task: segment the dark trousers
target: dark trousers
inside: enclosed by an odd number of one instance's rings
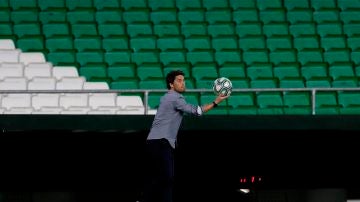
[[[147,164],[145,168],[147,173],[146,178],[144,197],[144,202],[173,202],[174,171],[174,150],[166,139],[158,139],[154,140],[147,140],[146,144]]]

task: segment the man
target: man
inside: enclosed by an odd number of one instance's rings
[[[197,116],[202,115],[215,107],[229,96],[218,96],[212,103],[201,106],[196,106],[186,103],[184,96],[182,94],[185,90],[184,72],[177,70],[168,73],[166,77],[166,81],[168,92],[162,97],[146,142],[148,157],[148,163],[146,168],[149,173],[144,195],[146,202],[152,201],[157,202],[171,202],[173,198],[174,160],[174,154],[176,138],[184,113]]]

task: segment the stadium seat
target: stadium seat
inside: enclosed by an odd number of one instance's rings
[[[146,62],[158,63],[160,62],[159,57],[159,52],[161,52],[157,49],[145,49],[147,50],[136,51],[138,52],[133,52],[131,55],[131,61],[136,64],[139,65]]]
[[[289,11],[299,8],[309,8],[310,6],[309,2],[307,1],[290,0],[284,0],[284,2],[283,3],[285,8]]]
[[[324,62],[328,62],[330,64],[338,62],[350,62],[351,60],[351,50],[347,48],[334,48],[324,52]]]
[[[116,65],[118,63],[126,63],[126,62],[130,63],[132,55],[131,50],[123,49],[125,50],[118,50],[108,51],[104,53],[104,59],[105,63],[106,63],[110,66]]]
[[[339,17],[340,9],[333,7],[331,8],[324,8],[317,10],[316,9],[313,13],[313,20],[317,23],[324,23],[328,21],[339,21]]]
[[[233,10],[232,15],[232,21],[238,24],[249,22],[255,22],[259,21],[258,14],[258,12],[256,8],[255,7],[251,8],[247,8],[246,7],[242,8],[239,8],[235,10]]]
[[[288,107],[307,107],[311,106],[311,97],[310,92],[285,92],[283,95],[284,105]]]
[[[190,22],[181,26],[181,34],[185,36],[185,38],[187,38],[194,35],[206,35],[207,33],[207,26],[208,26],[206,22]]]
[[[345,108],[345,107],[349,107],[353,105],[359,106],[360,104],[360,94],[358,92],[346,91],[342,91],[338,92],[338,101],[339,105],[340,105]]]
[[[71,24],[71,29],[72,33],[76,39],[77,38],[84,36],[95,36],[99,34],[101,35],[105,35],[101,32],[101,25],[97,26],[98,25],[94,22],[88,22],[84,23],[79,23]]]
[[[236,25],[235,30],[238,35],[240,38],[245,36],[248,35],[259,35],[263,33],[262,29],[262,25],[261,22],[253,21],[255,22],[249,22],[238,24]]]
[[[121,9],[117,8],[106,8],[108,9],[101,10],[97,10],[95,13],[95,19],[98,24],[108,23],[121,22],[123,21],[123,12]],[[104,2],[106,2],[105,0]]]
[[[40,52],[21,52],[19,55],[19,62],[23,63],[24,65],[28,65],[30,63],[46,63],[46,60],[44,54]]]
[[[63,77],[61,80],[57,81],[56,85],[56,89],[59,90],[81,90],[83,89],[83,85],[86,80],[85,77],[81,76],[77,77]]]
[[[67,50],[71,51],[74,50],[74,40],[72,36],[70,35],[57,35],[59,36],[47,37],[46,36],[45,42],[45,46],[49,51],[50,52],[54,52],[63,50]]]
[[[107,78],[107,74],[106,65],[105,63],[98,62],[100,63],[88,63],[80,67],[79,72],[79,74],[85,77],[87,81],[92,81],[98,79],[103,79]]]
[[[180,35],[181,33],[181,27],[180,23],[176,21],[177,22],[160,22],[159,24],[155,24],[153,28],[154,34],[155,35],[159,37],[165,37],[168,35]]]
[[[79,37],[74,39],[74,49],[75,49],[79,52],[87,51],[92,50],[98,50],[102,48],[102,46],[101,37],[97,36],[85,36],[83,37]]]
[[[351,63],[345,62],[347,63],[334,63],[329,65],[329,76],[330,76],[335,80],[341,77],[351,77],[355,76],[354,68],[352,63]]]
[[[308,80],[314,77],[328,77],[328,64],[319,62],[321,63],[314,62],[316,63],[310,63],[306,64],[301,67],[301,75],[307,80]]]
[[[323,49],[319,48],[305,48],[307,49],[303,49],[297,52],[297,56],[298,60],[302,65],[307,65],[305,64],[315,62],[317,63],[322,62],[324,61],[323,56]]]
[[[250,81],[250,87],[253,88],[278,88],[279,86],[279,82],[277,78],[271,77],[263,77],[259,78],[253,79]]]
[[[145,80],[152,77],[156,77],[160,78],[163,77],[163,72],[162,70],[163,68],[161,63],[142,63],[142,64],[137,66],[136,71],[137,69],[137,75],[140,79],[141,80]]]
[[[38,20],[38,10],[36,9],[28,8],[26,9],[22,8],[24,9],[15,10],[11,12],[10,19],[14,24],[24,23],[28,23],[35,22]]]
[[[71,24],[82,23],[90,23],[95,22],[95,9],[93,8],[78,8],[80,9],[71,10],[66,13],[67,17],[67,21]]]
[[[324,37],[328,35],[340,35],[344,32],[342,31],[343,27],[340,21],[327,21],[322,23],[317,24],[317,34],[321,35],[320,36],[320,37]]]
[[[5,77],[4,79],[0,81],[0,90],[26,90],[27,88],[27,84],[28,80],[24,77]]]
[[[313,9],[306,7],[297,7],[295,8],[287,11],[286,14],[287,19],[290,23],[291,24],[295,24],[303,22],[311,22],[313,19]],[[306,5],[305,1],[299,1],[301,4]]]
[[[11,63],[17,63],[19,62],[19,58],[21,51],[20,49],[11,50],[1,49],[0,52],[0,63],[8,62]]]
[[[243,52],[243,60],[248,66],[253,64],[254,63],[265,63],[269,62],[269,50],[267,49],[250,49],[248,50]]]
[[[150,20],[154,25],[159,24],[163,22],[176,22],[177,20],[177,13],[175,8],[160,8],[156,10],[152,10],[150,13]]]
[[[17,109],[21,112],[25,113],[26,112],[30,112],[32,111],[31,100],[31,94],[23,94],[11,93],[13,94],[8,94],[3,97],[2,100],[1,107],[7,109],[5,110],[10,110],[13,108]],[[3,112],[6,113],[6,112],[7,111]]]
[[[209,25],[217,23],[226,22],[231,22],[232,20],[232,11],[230,8],[225,7],[221,8],[207,9],[205,13],[205,21],[209,23]]]
[[[128,24],[127,27],[127,33],[130,37],[134,37],[138,35],[149,35],[153,34],[153,24],[152,26],[151,22],[133,22],[135,23]]]
[[[269,8],[262,10],[259,11],[259,17],[260,21],[264,23],[264,25],[269,23],[276,22],[285,22],[286,16],[286,10],[282,7],[279,7],[275,8]]]
[[[110,88],[113,89],[119,89],[123,90],[134,89],[138,89],[139,87],[139,83],[138,79],[132,78],[120,78],[122,79],[115,80],[111,83]]]
[[[35,0],[26,0],[28,1],[20,0],[9,0],[9,7],[14,10],[17,10],[23,8],[27,8],[25,9],[32,8],[37,8],[37,1]]]
[[[287,22],[271,22],[267,24],[264,24],[262,28],[263,28],[263,33],[265,36],[270,37],[276,35],[288,35],[289,33],[289,23]]]
[[[59,51],[49,52],[47,55],[47,60],[55,65],[59,66],[66,65],[64,66],[69,65],[73,66],[74,64],[76,67],[77,63],[76,65],[75,51],[73,50],[57,50]]]
[[[238,43],[239,41],[239,48],[245,51],[252,49],[265,49],[266,47],[266,37],[263,35],[247,35],[243,37],[240,37]]]
[[[53,66],[52,71],[52,76],[56,78],[57,80],[61,80],[64,77],[77,77],[79,76],[77,68],[73,66]]]
[[[133,23],[142,22],[149,22],[150,20],[150,12],[151,12],[149,8],[133,8],[125,10],[124,9],[123,15],[123,19],[128,25]]]
[[[59,106],[65,108],[63,109],[68,109],[72,107],[86,107],[86,109],[89,105],[88,104],[88,97],[89,97],[88,93],[67,93],[65,94],[60,94],[59,101]]]
[[[158,46],[156,46],[157,37],[154,35],[143,35],[139,36],[131,37],[130,41],[129,39],[130,47],[134,52],[146,49],[154,49]]]
[[[359,84],[358,78],[354,76],[343,76],[338,78],[337,78],[332,81],[332,87],[337,88],[354,88],[358,87],[358,82]]]
[[[212,37],[217,37],[223,35],[230,36],[235,34],[235,26],[233,22],[228,21],[224,22],[226,21],[222,22],[217,22],[213,24],[209,24],[208,27],[208,34]]]
[[[305,83],[303,78],[301,77],[286,77],[288,78],[284,78],[279,81],[279,88],[305,88]]]
[[[266,46],[271,52],[276,50],[279,49],[289,49],[293,48],[292,45],[294,40],[291,35],[275,35],[277,36],[272,36],[267,38],[266,41]]]
[[[53,8],[45,10],[40,11],[38,15],[39,16],[39,20],[44,26],[44,24],[53,23],[65,23],[66,21],[66,8],[62,7],[63,8]],[[51,2],[53,2],[52,0]]]
[[[56,86],[56,78],[54,77],[36,76],[29,80],[27,89],[30,90],[55,90]]]
[[[276,107],[281,107],[283,106],[283,102],[282,93],[280,92],[258,92],[256,96],[256,101],[257,105],[261,108]]]
[[[53,67],[51,63],[47,62],[42,63],[38,63],[32,62],[33,63],[28,63],[24,68],[24,76],[28,79],[30,80],[35,77],[51,77],[52,75],[52,67]]]
[[[26,23],[24,22],[25,23],[21,23],[15,24],[13,26],[13,33],[18,37],[22,37],[28,35],[41,35],[41,31],[40,24],[37,22]]]
[[[189,52],[186,53],[186,56],[187,62],[192,63],[190,64],[195,65],[198,63],[205,62],[210,62],[210,63],[215,61],[214,59],[215,55],[214,54],[214,50],[212,49],[203,49],[201,50],[196,50]]]
[[[65,0],[65,4],[66,8],[68,8],[70,11],[75,9],[84,8],[92,8],[93,6],[93,1],[91,0]]]
[[[147,1],[145,0],[122,0],[121,5],[125,10],[127,10],[131,8],[146,8],[147,6]]]
[[[334,8],[338,7],[336,5],[336,3],[337,5],[336,0],[310,0],[310,6],[316,10],[322,9],[325,8]]]
[[[293,38],[293,42],[294,48],[295,48],[299,51],[306,49],[313,49],[320,48],[320,37],[317,35],[303,35]]]
[[[237,49],[238,47],[238,39],[237,35],[218,35],[220,36],[212,37],[211,44],[213,48],[217,51],[225,49]]]
[[[197,81],[202,79],[206,77],[208,77],[217,78],[218,76],[217,67],[216,63],[197,63],[199,64],[195,64],[191,69],[191,74],[193,78]]]
[[[273,69],[274,77],[276,77],[280,79],[281,80],[285,78],[300,77],[300,64],[296,62],[294,63],[284,63],[277,65],[275,65]]]
[[[222,49],[224,50],[219,50],[215,52],[215,60],[217,63],[217,64],[221,66],[222,65],[226,63],[237,63],[242,62],[242,56],[241,58],[242,51],[238,49]]]
[[[76,61],[82,66],[89,65],[87,64],[94,63],[100,63],[104,62],[104,55],[103,51],[97,50],[87,50],[89,51],[77,52],[76,55]]]
[[[160,57],[160,61],[162,62],[164,66],[170,65],[172,63],[186,63],[186,56],[187,50],[185,49],[169,49],[167,50],[161,51],[159,57]]]
[[[291,49],[278,49],[270,52],[269,57],[270,62],[274,64],[274,65],[278,65],[284,63],[292,63],[297,62],[297,53],[296,49],[295,49],[289,48]]]
[[[121,2],[117,0],[105,0],[107,1],[101,0],[93,0],[94,7],[98,10],[113,9],[119,9],[121,6]]]
[[[184,48],[184,43],[183,45],[184,37],[181,35],[167,35],[165,36],[164,36],[157,38],[156,45],[156,47],[160,49],[161,51],[165,51],[169,49],[180,49]]]
[[[118,80],[120,78],[135,78],[135,64],[133,63],[116,63],[107,67],[107,75],[114,80]]]
[[[309,88],[331,88],[332,84],[330,83],[332,83],[332,79],[329,77],[313,77],[311,78],[306,80],[306,87]]]
[[[5,63],[5,62],[0,64],[0,80],[1,80],[7,77],[23,77],[24,75],[24,65],[21,63]]]
[[[55,22],[51,23],[43,24],[42,29],[43,32],[46,38],[52,37],[58,35],[62,35],[69,36],[71,33],[69,24],[66,22]]]
[[[253,63],[252,65],[248,65],[246,69],[246,75],[253,80],[259,78],[269,78],[273,77],[273,67],[271,63]]]
[[[176,6],[179,10],[183,10],[189,8],[201,8],[202,6],[202,1],[200,0],[191,0],[193,1],[187,0],[176,0]]]
[[[189,76],[191,75],[190,72],[191,68],[189,63],[184,62],[180,62],[178,63],[174,62],[164,66],[163,71],[163,75],[166,76],[170,71],[175,70],[180,70],[184,72],[185,76],[186,78],[187,76],[187,81],[186,85],[188,86],[188,81],[191,82],[192,77]]]
[[[303,35],[313,35],[317,34],[316,30],[316,26],[314,22],[313,21],[309,21],[307,22],[298,22],[295,24],[290,24],[288,28],[289,28],[289,32],[294,36],[292,37],[297,37]]]

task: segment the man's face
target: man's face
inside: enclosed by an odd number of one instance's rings
[[[171,88],[176,91],[180,93],[181,93],[185,91],[185,80],[183,75],[179,75],[177,76],[176,76],[173,84],[170,84]]]

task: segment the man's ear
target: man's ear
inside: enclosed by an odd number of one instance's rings
[[[174,88],[174,87],[173,83],[169,83],[170,87],[173,88]]]

